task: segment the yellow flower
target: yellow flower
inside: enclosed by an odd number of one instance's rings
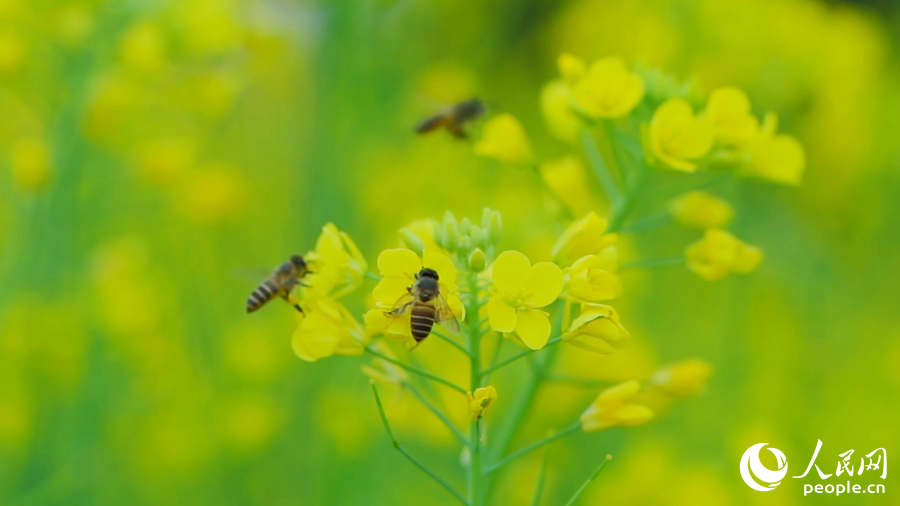
[[[563,338],[566,342],[590,351],[606,354],[614,352],[614,346],[618,346],[631,336],[622,325],[617,312],[611,306],[600,304],[583,304],[580,315],[574,319]]]
[[[760,134],[751,141],[748,147],[749,162],[745,168],[744,173],[779,183],[796,185],[800,183],[806,166],[805,152],[802,145],[793,137],[786,135],[776,135],[777,119],[773,113],[767,116]]]
[[[46,143],[40,139],[32,138],[23,138],[14,142],[10,149],[10,162],[13,180],[21,187],[30,190],[35,190],[45,187],[49,181],[51,174],[51,157]]]
[[[713,138],[712,130],[708,121],[704,118],[695,116],[690,106],[685,100],[677,98],[668,100],[659,106],[652,117],[647,134],[647,140],[651,153],[664,164],[673,169],[692,173],[697,167],[693,161],[706,155],[712,146]]]
[[[468,394],[468,398],[469,410],[472,420],[477,420],[481,418],[486,410],[493,402],[497,397],[496,389],[490,385],[489,386],[477,388],[474,392]]]
[[[585,256],[579,259],[566,270],[567,285],[566,294],[567,298],[581,302],[599,302],[616,298],[621,294],[621,284],[616,273],[618,265],[618,249],[614,246],[608,246],[597,254]]]
[[[338,298],[352,291],[358,287],[364,278],[368,265],[362,254],[349,235],[338,229],[332,222],[324,225],[316,243],[315,250],[308,256],[312,266],[313,274],[310,281],[312,291],[319,294],[327,294],[333,297]]]
[[[563,53],[558,56],[557,63],[560,74],[564,80],[570,83],[574,82],[582,77],[585,73],[587,69],[585,63],[579,58],[569,53]]]
[[[486,307],[491,328],[496,331],[506,333],[515,332],[524,344],[531,349],[540,349],[547,343],[551,330],[551,326],[547,313],[538,309],[554,302],[561,292],[563,280],[562,272],[558,266],[550,262],[539,262],[533,265],[523,253],[516,251],[505,251],[496,258],[491,267],[491,278],[493,282],[493,291]]]
[[[189,218],[201,223],[218,223],[239,215],[245,202],[247,185],[238,168],[227,164],[216,163],[202,168],[189,175],[183,180],[179,193],[180,204]]]
[[[762,260],[762,253],[760,249],[742,242],[729,233],[720,229],[708,229],[702,239],[688,246],[686,250],[686,259],[689,269],[702,278],[710,281],[722,279],[732,272],[741,273],[752,272]]]
[[[732,146],[742,146],[752,139],[758,133],[759,127],[758,120],[752,115],[750,102],[743,90],[733,87],[724,87],[715,90],[710,94],[704,114],[710,123],[715,140],[722,144]]]
[[[165,63],[165,41],[160,29],[154,23],[144,22],[130,28],[123,37],[119,50],[123,63],[136,70],[151,72],[159,70]]]
[[[571,143],[576,141],[578,131],[582,123],[572,110],[572,96],[569,87],[562,80],[554,80],[546,85],[541,91],[541,107],[543,115],[551,133],[561,140]]]
[[[633,426],[645,423],[653,418],[653,412],[646,406],[629,402],[639,393],[640,385],[636,380],[630,380],[609,388],[601,392],[584,413],[580,417],[582,428],[586,433],[620,425],[625,426]]]
[[[482,138],[474,147],[476,153],[483,156],[494,158],[504,162],[525,164],[534,161],[529,141],[525,130],[516,118],[509,114],[501,114],[488,120],[484,127]]]
[[[376,307],[367,312],[364,316],[366,330],[369,335],[382,334],[400,337],[410,337],[410,319],[408,311],[400,317],[392,317],[384,314],[394,308],[397,302],[408,293],[407,289],[415,282],[415,275],[425,266],[438,272],[440,293],[455,316],[459,319],[465,319],[465,312],[456,287],[456,268],[451,259],[439,249],[433,248],[425,250],[421,260],[415,252],[404,248],[383,250],[376,261],[382,278],[371,293]]]
[[[728,202],[703,191],[697,190],[679,196],[670,203],[669,209],[674,218],[680,223],[687,226],[699,228],[717,228],[728,224],[732,219],[733,211]]]
[[[552,253],[554,260],[563,265],[570,265],[576,260],[584,256],[597,253],[609,246],[614,245],[617,241],[617,234],[606,234],[607,221],[592,211],[580,219],[573,222],[558,239],[553,248]]]
[[[363,328],[342,304],[326,297],[316,297],[306,302],[304,306],[304,313],[297,313],[297,327],[292,338],[292,346],[296,355],[303,360],[312,362],[335,354],[344,355],[361,355],[366,342]]]
[[[644,92],[644,84],[640,77],[627,69],[623,61],[618,58],[609,57],[597,60],[590,65],[581,77],[574,80],[571,85],[573,99],[581,110],[593,117],[612,118],[618,118],[626,115],[640,103]]]
[[[696,358],[692,358],[670,364],[657,371],[650,380],[655,386],[672,395],[681,396],[694,395],[702,391],[712,371],[711,365],[706,361]]]
[[[136,168],[140,175],[149,181],[158,184],[166,184],[175,181],[189,171],[194,164],[196,149],[191,139],[184,137],[175,137],[150,140],[139,145],[134,156]]]
[[[586,170],[582,163],[575,156],[567,156],[560,159],[548,161],[540,165],[540,172],[544,181],[557,197],[577,215],[585,213],[594,206],[592,197],[589,190],[590,186]]]

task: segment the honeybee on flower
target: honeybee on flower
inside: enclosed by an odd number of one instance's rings
[[[426,249],[421,258],[413,251],[402,248],[384,250],[379,256],[377,262],[381,279],[372,292],[375,308],[367,312],[364,318],[369,331],[402,337],[412,337],[417,343],[429,335],[435,322],[454,330],[458,329],[457,319],[464,318],[465,312],[456,289],[456,267],[447,255],[436,249]]]

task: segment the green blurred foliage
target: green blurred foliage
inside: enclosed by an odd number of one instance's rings
[[[562,363],[602,380],[650,374],[656,364],[692,355],[708,359],[716,369],[707,392],[646,427],[580,436],[548,450],[547,503],[563,501],[609,451],[617,458],[590,489],[584,504],[732,504],[828,502],[786,486],[762,498],[742,485],[736,471],[739,455],[750,444],[768,440],[791,456],[809,456],[817,438],[825,440],[827,461],[845,449],[897,448],[900,335],[895,292],[899,281],[900,157],[892,124],[900,112],[900,82],[894,45],[896,23],[855,6],[802,0],[714,1],[425,2],[380,0],[308,3],[267,0],[0,1],[0,504],[444,504],[444,494],[393,453],[382,432],[357,358],[338,358],[310,364],[295,359],[289,341],[295,317],[279,306],[246,316],[242,304],[263,270],[311,247],[320,227],[329,220],[350,233],[372,262],[379,248],[400,244],[395,230],[413,220],[451,211],[475,217],[485,205],[503,211],[509,244],[524,244],[533,258],[545,258],[565,215],[532,174],[473,156],[470,145],[441,134],[417,139],[410,130],[421,117],[461,97],[481,96],[492,112],[512,112],[521,119],[541,155],[564,155],[569,148],[550,139],[539,113],[538,96],[562,50],[590,58],[613,54],[689,79],[702,91],[729,83],[746,89],[760,111],[777,110],[785,127],[803,141],[809,158],[806,182],[796,189],[727,181],[715,190],[737,210],[733,231],[765,249],[767,259],[753,276],[706,284],[683,269],[628,271],[619,308],[636,341],[630,349],[600,359],[567,353]],[[446,456],[453,440],[421,410],[397,415],[396,430],[412,449],[450,476],[460,467]],[[593,390],[553,384],[545,388],[520,443],[567,422],[560,416],[589,402]],[[528,502],[540,461],[539,454],[515,464],[498,486],[505,503]],[[648,257],[676,255],[696,234],[673,227],[649,244],[637,233],[629,240]],[[519,377],[512,371],[499,378],[498,411]],[[441,361],[443,349],[436,344],[422,348],[422,361]]]

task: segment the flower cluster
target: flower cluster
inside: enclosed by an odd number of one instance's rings
[[[798,183],[803,172],[803,150],[793,138],[775,133],[774,114],[761,121],[752,112],[749,98],[733,86],[715,90],[698,112],[685,87],[655,71],[631,68],[618,58],[602,58],[589,64],[565,53],[558,58],[559,78],[546,85],[540,103],[551,132],[568,143],[580,142],[582,153],[541,161],[520,121],[505,112],[488,119],[472,151],[502,162],[534,168],[541,183],[572,217],[546,253],[499,247],[503,221],[497,211],[486,208],[478,221],[446,212],[441,219],[417,220],[398,230],[399,245],[377,254],[377,272],[368,272],[365,259],[348,236],[327,224],[309,257],[315,270],[299,299],[303,309],[294,338],[294,349],[303,360],[366,353],[373,358],[362,370],[371,380],[382,420],[394,446],[466,504],[481,504],[491,483],[484,477],[524,454],[575,431],[589,432],[648,423],[676,399],[701,392],[712,368],[700,358],[667,364],[647,379],[638,377],[602,389],[585,411],[565,429],[502,458],[540,382],[554,375],[573,381],[587,380],[556,371],[555,354],[565,344],[570,353],[612,355],[632,338],[613,302],[627,294],[621,270],[682,265],[707,281],[754,270],[761,262],[762,252],[725,231],[736,212],[727,201],[696,186],[663,198],[663,215],[633,218],[641,209],[637,199],[660,168],[683,172],[731,168],[733,173],[752,175],[783,183]],[[469,495],[467,499],[405,451],[395,437],[375,382],[409,393],[440,420],[464,447]],[[635,258],[626,236],[674,222],[704,231],[704,236],[673,258]],[[502,431],[486,439],[484,418],[495,415],[497,400],[507,389],[493,374],[527,357],[531,363],[528,387],[508,390],[519,393]],[[460,382],[450,358],[440,360],[445,368],[423,367],[411,357],[422,343],[436,340],[450,346],[446,351],[467,361],[468,384]],[[338,300],[368,279],[375,280],[361,324]],[[452,391],[436,400],[416,385],[422,379]],[[467,433],[441,407],[449,403],[468,415]],[[593,194],[592,175],[604,193],[599,199]],[[516,343],[516,351],[502,351],[502,342]],[[498,460],[486,464],[486,454]]]

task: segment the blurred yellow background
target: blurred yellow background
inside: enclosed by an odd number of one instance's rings
[[[271,0],[0,1],[0,504],[450,504],[451,500],[393,452],[383,432],[358,357],[301,363],[289,347],[295,317],[279,306],[246,316],[242,304],[264,270],[311,248],[321,226],[330,221],[351,234],[372,263],[379,248],[398,244],[397,229],[415,219],[440,216],[445,210],[476,217],[486,205],[503,212],[508,243],[525,244],[533,258],[546,258],[563,214],[532,174],[474,156],[470,146],[442,134],[419,138],[411,130],[420,118],[453,101],[479,95],[492,113],[509,111],[521,119],[540,154],[559,157],[568,148],[549,137],[538,105],[541,87],[556,75],[555,58],[564,50],[591,59],[613,54],[691,81],[704,92],[723,85],[738,85],[806,146],[806,181],[798,188],[729,181],[717,189],[737,210],[733,230],[765,249],[765,261],[754,275],[708,284],[681,268],[622,274],[628,290],[617,306],[635,338],[632,347],[602,359],[563,354],[566,366],[608,381],[649,374],[661,363],[689,356],[703,357],[715,368],[706,393],[679,405],[651,425],[574,438],[550,448],[546,502],[564,501],[607,451],[616,457],[583,498],[583,504],[819,504],[827,497],[802,497],[795,486],[760,495],[744,486],[736,469],[748,445],[766,440],[792,456],[792,471],[805,464],[818,438],[824,440],[828,467],[842,450],[899,449],[900,328],[896,293],[900,280],[900,150],[895,127],[900,111],[896,6],[802,0],[488,2],[357,0],[318,3]],[[395,416],[398,435],[445,471],[459,468],[450,437],[421,410]],[[595,391],[566,385],[548,385],[520,440],[526,441],[562,423],[560,414],[587,403]],[[536,454],[515,464],[498,487],[503,504],[527,504],[541,459]],[[659,257],[679,253],[693,233],[670,227],[650,244],[635,233],[633,246]],[[897,503],[889,496],[849,498],[853,504]],[[422,347],[423,360],[441,360],[441,347]]]

